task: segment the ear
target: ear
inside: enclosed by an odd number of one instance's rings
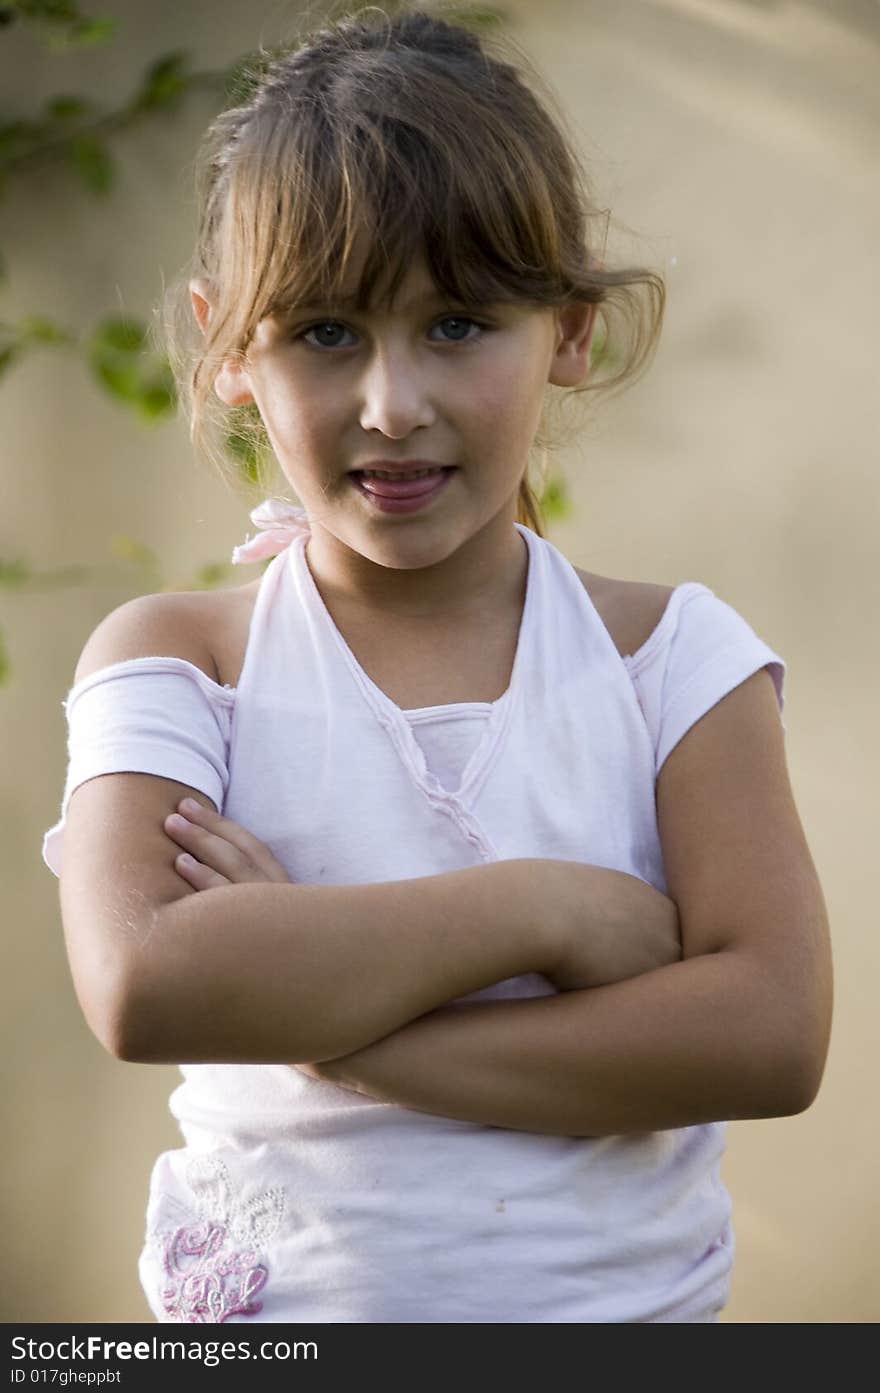
[[[231,407],[246,405],[254,401],[246,369],[233,359],[226,359],[215,377],[213,390],[224,404]],[[194,313],[203,336],[210,323],[216,299],[216,291],[211,282],[202,278],[189,281],[189,288]]]
[[[592,341],[598,314],[598,304],[574,304],[556,311],[556,341],[548,375],[549,382],[555,385],[570,387],[577,386],[589,375]]]
[[[202,278],[189,280],[189,289],[193,310],[202,334],[206,332],[213,310],[215,291],[213,285],[209,280]]]

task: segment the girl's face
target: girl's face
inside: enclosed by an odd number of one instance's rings
[[[261,321],[243,368],[229,363],[218,376],[215,390],[231,406],[255,400],[280,465],[310,518],[310,551],[342,546],[380,567],[404,570],[435,566],[480,537],[513,536],[519,485],[540,418],[546,384],[575,385],[587,375],[593,306],[556,313],[520,303],[488,305],[468,312],[440,297],[422,259],[410,267],[393,304],[359,313],[345,304],[307,306]],[[383,499],[363,486],[360,471],[371,468],[394,471],[404,466],[446,469],[411,510],[382,507]]]

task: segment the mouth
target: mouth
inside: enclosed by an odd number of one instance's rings
[[[373,506],[384,512],[413,512],[425,505],[445,489],[456,470],[455,466],[431,466],[420,469],[411,469],[406,471],[362,470],[351,471],[349,476],[354,486]]]

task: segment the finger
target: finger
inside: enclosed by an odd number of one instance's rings
[[[178,805],[178,811],[194,824],[218,836],[231,845],[237,848],[250,864],[265,874],[268,879],[288,881],[287,872],[265,844],[245,828],[231,819],[203,806],[190,798],[184,798]]]
[[[223,885],[229,885],[230,881],[210,867],[199,862],[188,853],[180,853],[175,859],[175,868],[178,874],[189,884],[198,891]]]
[[[248,856],[224,837],[199,826],[178,814],[170,814],[165,820],[164,826],[169,837],[194,857],[197,862],[219,873],[231,882],[250,881],[264,878],[264,872],[256,867]]]

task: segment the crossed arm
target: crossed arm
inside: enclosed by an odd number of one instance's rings
[[[787,1115],[805,1110],[818,1093],[831,1033],[832,975],[827,909],[790,792],[770,676],[762,670],[732,692],[691,730],[663,765],[657,795],[667,881],[681,919],[683,960],[601,985],[539,998],[444,1004],[346,1054],[297,1068],[384,1101],[459,1120],[574,1137],[680,1127],[718,1120]]]
[[[548,1134],[583,1136],[659,1130],[719,1120],[779,1116],[803,1111],[815,1093],[799,1061],[786,1055],[772,1023],[780,1004],[752,966],[732,953],[719,953],[669,965],[638,977],[600,987],[534,998],[455,1004],[434,1011],[349,1056],[301,1067],[305,1072],[384,1101],[459,1120]]]
[[[812,1043],[822,1023],[814,989],[807,993],[793,1020],[791,980],[799,986],[798,961],[788,961],[795,976],[786,984],[785,970],[767,971],[769,959],[744,951],[718,950],[598,986],[525,999],[456,1002],[451,997],[470,993],[466,985],[394,1028],[364,1027],[362,1019],[370,982],[368,962],[343,968],[348,997],[356,997],[359,1037],[371,1041],[341,1054],[323,1046],[317,1063],[303,1053],[293,1056],[302,1072],[387,1102],[459,1120],[547,1134],[582,1136],[654,1130],[741,1117],[769,1117],[803,1111],[819,1089]],[[525,961],[497,972],[497,980],[531,969]],[[235,1058],[214,1045],[215,1052],[197,1056],[185,1048],[185,1058]],[[204,820],[217,828],[226,821],[208,813]],[[608,882],[626,894],[626,877]],[[341,1038],[337,1019],[328,1040]]]

